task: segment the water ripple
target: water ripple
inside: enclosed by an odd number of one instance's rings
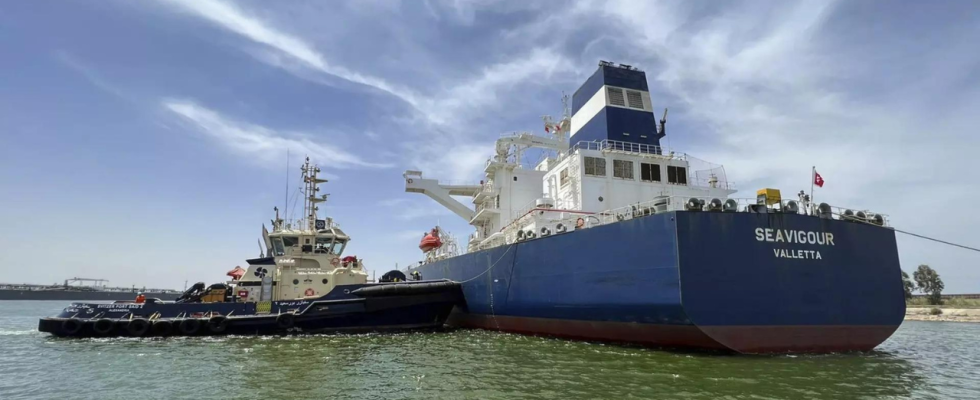
[[[285,398],[410,399],[447,398],[500,399],[627,399],[668,398],[691,399],[775,399],[980,398],[980,383],[974,373],[980,370],[980,351],[973,343],[980,334],[980,325],[927,322],[907,322],[889,341],[872,353],[787,356],[739,356],[727,354],[668,351],[470,330],[423,333],[255,337],[243,336],[155,339],[112,338],[73,340],[53,338],[35,331],[37,315],[48,315],[63,305],[57,302],[6,302],[0,306],[0,399],[76,398],[106,399],[157,398],[186,399],[215,398],[256,399]]]

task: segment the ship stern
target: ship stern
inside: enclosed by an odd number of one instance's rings
[[[791,353],[869,351],[890,337],[904,319],[905,303],[895,235],[892,229],[863,223],[821,218],[796,214],[776,214],[693,212],[676,212],[678,258],[682,307],[692,323],[708,336],[729,349],[742,353]]]

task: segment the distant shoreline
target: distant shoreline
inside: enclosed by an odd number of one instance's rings
[[[935,315],[931,315],[933,307],[907,307],[905,320],[918,321],[962,322],[980,323],[980,309],[948,308],[940,308],[943,314]]]

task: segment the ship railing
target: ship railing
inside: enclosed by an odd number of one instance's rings
[[[687,154],[683,153],[675,153],[662,146],[605,139],[600,141],[581,141],[576,143],[571,146],[569,151],[579,150],[612,151],[634,154],[650,154],[679,159],[683,160],[687,158]]]
[[[299,218],[297,219],[280,219],[277,224],[273,225],[272,233],[286,230],[304,230],[308,229],[308,220],[305,218]],[[327,222],[326,229],[335,228],[340,228],[340,224],[331,220],[331,219],[324,218]]]
[[[708,188],[717,188],[735,191],[737,186],[732,182],[724,181],[716,179],[714,180],[710,179],[700,179],[692,178],[690,175],[688,178],[688,186]]]
[[[888,215],[858,209],[834,206],[825,203],[815,204],[804,204],[796,200],[783,200],[769,204],[760,204],[758,199],[738,198],[724,198],[665,196],[657,199],[608,210],[594,214],[598,223],[589,223],[589,227],[607,224],[659,213],[674,211],[771,213],[777,214],[794,213],[804,215],[818,216],[824,218],[867,223],[880,226],[888,226]]]

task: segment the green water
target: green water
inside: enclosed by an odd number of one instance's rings
[[[532,337],[472,330],[385,335],[139,339],[58,339],[36,332],[37,317],[56,313],[65,302],[0,301],[0,399],[309,399],[332,398],[355,399],[663,399],[723,399],[980,398],[980,324],[906,322],[892,338],[870,354],[803,356],[744,356],[669,351]]]

